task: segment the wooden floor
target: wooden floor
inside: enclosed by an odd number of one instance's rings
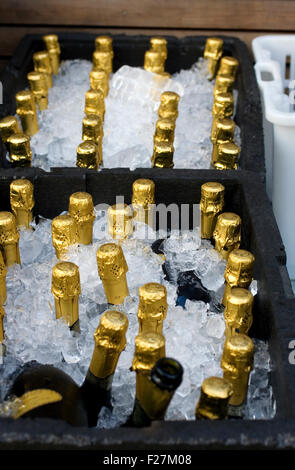
[[[289,0],[41,0],[0,0],[0,69],[6,65],[21,38],[27,33],[42,33],[64,31],[82,31],[94,33],[98,35],[105,33],[150,34],[174,35],[179,37],[187,35],[209,35],[220,34],[238,37],[247,43],[250,49],[252,39],[258,35],[271,34],[294,33],[295,27],[295,0]]]

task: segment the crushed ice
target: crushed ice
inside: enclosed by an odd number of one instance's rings
[[[57,261],[51,241],[51,220],[41,219],[38,225],[34,224],[34,231],[20,231],[20,246],[22,266],[16,265],[8,269],[7,280],[7,299],[4,322],[7,352],[0,370],[0,402],[4,399],[9,387],[9,377],[25,362],[33,360],[52,364],[68,373],[78,384],[82,383],[88,368],[94,347],[93,333],[99,322],[100,314],[108,308],[102,284],[97,274],[96,251],[101,244],[111,240],[107,232],[107,220],[105,212],[97,212],[93,230],[94,240],[91,246],[72,247],[68,259],[77,264],[80,271],[82,293],[79,300],[80,334],[71,332],[62,320],[55,320],[54,300],[50,290],[52,269]],[[173,420],[194,419],[194,411],[199,396],[201,383],[208,376],[222,376],[220,362],[224,340],[224,321],[222,313],[212,312],[208,303],[186,300],[185,309],[176,305],[177,292],[175,283],[166,281],[162,270],[163,258],[152,252],[150,240],[142,240],[142,224],[137,224],[137,229],[131,239],[124,242],[123,249],[129,269],[127,276],[130,293],[122,305],[115,307],[128,315],[127,347],[121,354],[114,378],[113,387],[114,408],[112,415],[103,407],[98,426],[113,427],[124,422],[132,409],[135,391],[135,373],[130,371],[134,350],[134,340],[138,330],[137,314],[139,286],[147,282],[158,282],[166,285],[169,308],[163,331],[166,341],[166,355],[177,358],[184,367],[184,378],[169,407],[166,419]],[[194,270],[208,289],[214,289],[221,300],[224,280],[223,276],[225,263],[208,242],[201,241],[198,229],[177,235],[173,232],[166,244],[165,255],[172,260],[179,271]],[[255,368],[250,377],[247,412],[247,419],[269,419],[275,415],[275,403],[269,380],[271,367],[267,344],[255,339]],[[253,283],[253,292],[258,289]],[[178,252],[181,241],[182,251]]]

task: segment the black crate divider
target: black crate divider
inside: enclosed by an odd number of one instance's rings
[[[141,177],[152,178],[156,184],[156,203],[199,204],[201,186],[205,181],[220,181],[226,187],[225,210],[237,212],[242,218],[243,226],[241,247],[251,250],[256,257],[255,272],[259,291],[254,304],[254,322],[250,332],[252,337],[268,340],[273,367],[271,379],[277,406],[275,419],[263,421],[232,421],[154,422],[150,428],[136,429],[126,428],[124,433],[119,429],[97,429],[73,428],[65,423],[42,419],[33,421],[23,420],[14,421],[7,419],[0,420],[0,449],[75,449],[110,450],[153,449],[157,450],[228,449],[266,449],[295,448],[294,430],[295,426],[295,365],[291,364],[289,342],[295,338],[294,316],[295,304],[285,266],[286,255],[263,185],[258,176],[248,172],[223,172],[178,170],[152,172],[154,170],[107,170],[100,172],[80,172],[59,170],[48,175],[36,173],[32,179],[35,185],[36,215],[54,217],[67,208],[67,201],[70,194],[77,190],[89,191],[96,203],[114,204],[116,195],[122,195],[129,204],[133,180]],[[7,176],[0,176],[0,210],[9,210],[9,185],[15,175],[5,172]]]
[[[231,55],[237,58],[240,64],[236,82],[236,86],[239,92],[235,120],[241,130],[242,148],[240,156],[240,168],[259,173],[264,180],[265,173],[262,119],[262,111],[259,92],[250,55],[246,45],[239,39],[220,35],[224,41],[224,55]],[[23,36],[13,57],[0,77],[3,87],[4,104],[0,106],[0,119],[6,115],[15,113],[15,96],[16,92],[28,87],[27,73],[34,69],[32,58],[33,53],[44,48],[41,35],[37,34]],[[185,37],[181,39],[171,36],[166,36],[168,43],[168,58],[166,64],[167,71],[173,73],[190,67],[203,53],[206,36],[197,36]],[[142,36],[138,35],[130,36],[121,34],[112,36],[114,45],[114,71],[126,64],[132,66],[143,67],[144,53],[149,48],[149,36]],[[88,33],[69,33],[59,32],[58,34],[61,47],[61,59],[65,60],[77,58],[91,60],[94,49],[94,40],[96,35]],[[5,157],[5,150],[2,144],[0,151],[0,167],[5,168],[11,166]],[[27,175],[31,174],[32,169],[26,169]]]

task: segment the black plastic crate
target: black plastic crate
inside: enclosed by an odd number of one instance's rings
[[[241,151],[239,163],[241,169],[258,172],[264,180],[265,170],[262,119],[262,111],[259,92],[250,54],[245,44],[240,39],[225,36],[221,36],[224,42],[224,54],[236,57],[240,64],[235,85],[238,91],[238,99],[235,120],[241,131]],[[15,114],[15,94],[28,86],[27,73],[33,70],[33,64],[32,57],[35,52],[44,48],[41,34],[25,36],[21,41],[13,57],[0,77],[3,87],[4,104],[0,106],[0,118],[10,114]],[[171,36],[166,36],[168,43],[168,57],[166,63],[166,70],[170,73],[174,73],[182,69],[188,69],[203,54],[206,38],[205,36],[199,36],[185,37],[181,39]],[[123,65],[143,67],[144,53],[149,47],[149,36],[111,35],[113,39],[114,51],[114,72]],[[85,33],[62,33],[57,33],[61,47],[61,60],[68,60],[77,58],[91,60],[94,49],[94,40],[97,35]],[[5,168],[11,164],[6,161],[3,146],[0,139],[0,165]],[[31,170],[27,169],[26,174],[30,174]]]
[[[196,204],[200,202],[201,185],[208,181],[220,181],[225,187],[225,211],[234,211],[242,217],[242,240],[241,247],[250,250],[255,256],[255,277],[258,281],[258,293],[255,297],[253,313],[254,319],[250,332],[252,337],[268,341],[272,364],[271,381],[277,406],[276,416],[270,420],[227,420],[215,422],[205,421],[180,421],[154,422],[151,427],[138,429],[125,428],[123,433],[121,428],[105,430],[69,427],[66,423],[42,419],[33,421],[0,419],[0,449],[56,449],[127,450],[142,449],[146,450],[255,449],[295,448],[295,367],[290,360],[290,341],[295,339],[294,317],[295,313],[295,303],[285,265],[286,255],[263,185],[258,177],[248,172],[227,172],[203,171],[201,177],[199,171],[179,170],[164,171],[137,170],[133,172],[118,169],[86,174],[81,171],[58,170],[50,175],[38,174],[31,178],[34,183],[36,203],[35,213],[44,217],[52,218],[67,209],[69,196],[73,191],[84,190],[91,194],[95,204],[101,203],[114,204],[116,196],[124,196],[125,202],[131,203],[132,182],[139,177],[152,178],[156,185],[156,203]],[[0,177],[1,210],[9,210],[9,185],[13,177]],[[22,177],[20,169],[17,176]]]

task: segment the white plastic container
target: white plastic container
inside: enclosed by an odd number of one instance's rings
[[[295,108],[294,104],[295,76],[295,35],[269,35],[256,38],[251,42],[256,63],[255,68],[256,76],[261,93],[264,117],[266,180],[267,192],[273,204],[273,209],[287,253],[287,268],[291,279],[295,280]],[[289,96],[284,92],[289,91]]]

